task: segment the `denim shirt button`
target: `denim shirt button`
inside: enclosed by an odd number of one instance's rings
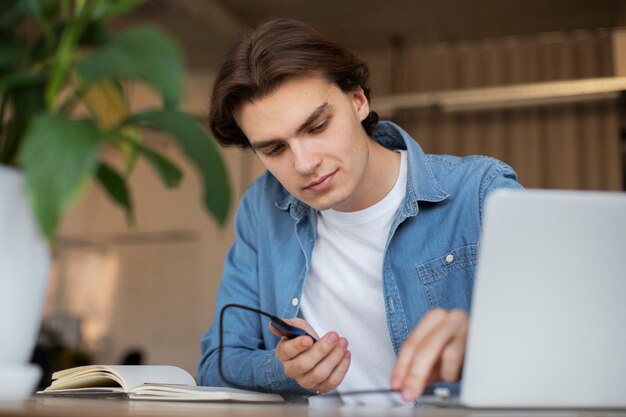
[[[446,264],[450,264],[452,263],[454,259],[454,255],[450,253],[451,254],[448,254],[445,258],[445,260]]]
[[[296,297],[294,297],[291,302],[294,307],[298,305],[299,303],[299,299]]]

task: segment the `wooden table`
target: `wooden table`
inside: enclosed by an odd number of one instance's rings
[[[141,416],[150,417],[181,417],[192,416],[215,417],[220,416],[231,417],[268,417],[272,416],[281,417],[364,417],[387,416],[400,417],[409,416],[432,417],[626,417],[626,410],[587,410],[583,411],[571,410],[477,410],[442,408],[429,409],[406,407],[336,406],[314,406],[283,404],[198,403],[143,401],[131,401],[119,399],[91,399],[47,397],[32,397],[21,405],[13,406],[0,403],[0,417],[58,417],[65,416],[96,417]]]

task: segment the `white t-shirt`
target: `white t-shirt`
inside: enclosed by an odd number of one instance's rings
[[[337,389],[338,393],[356,390],[389,388],[391,374],[396,358],[387,326],[382,283],[382,266],[386,242],[395,213],[405,197],[407,172],[406,151],[401,151],[401,162],[399,175],[393,188],[381,201],[365,209],[354,212],[340,212],[331,209],[319,212],[317,226],[317,236],[313,251],[310,269],[304,285],[301,301],[302,315],[321,336],[333,329],[348,340],[352,357],[350,368]],[[344,403],[401,403],[399,396],[387,394],[383,395],[341,396]]]

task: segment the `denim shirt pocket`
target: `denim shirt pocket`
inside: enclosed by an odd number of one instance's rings
[[[417,272],[422,284],[430,310],[439,307],[449,309],[459,308],[469,313],[474,276],[478,253],[478,244],[471,244],[446,252],[444,255],[417,266]]]

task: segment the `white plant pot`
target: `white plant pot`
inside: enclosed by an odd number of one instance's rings
[[[0,402],[16,402],[28,397],[33,391],[41,373],[40,369],[29,363],[39,330],[50,265],[50,253],[46,243],[37,226],[26,196],[24,178],[17,170],[0,165]]]

